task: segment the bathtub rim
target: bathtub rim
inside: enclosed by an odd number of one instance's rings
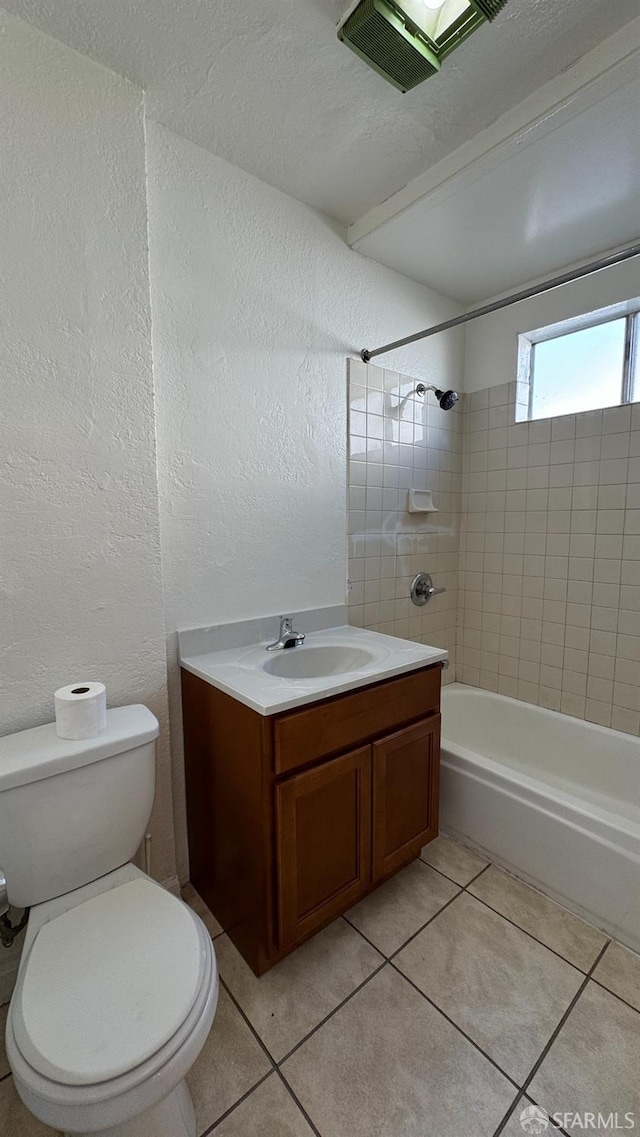
[[[640,911],[632,899],[640,894],[640,827],[616,811],[605,810],[573,792],[560,792],[554,784],[525,775],[518,769],[443,739],[441,789],[442,811],[442,831],[542,893],[551,900],[635,952],[640,953]]]
[[[538,798],[539,807],[552,806],[546,812],[554,813],[569,823],[568,810],[623,835],[640,843],[640,808],[632,805],[632,815],[615,810],[618,799],[587,788],[584,798],[579,795],[580,786],[564,778],[560,784],[543,776],[537,777],[531,767],[526,771],[451,740],[446,737],[446,709],[443,702],[442,720],[441,760],[454,759],[461,765],[480,767],[487,775],[494,788],[502,788],[505,780],[513,787],[522,787]],[[621,732],[546,708],[494,692],[456,682],[443,689],[454,694],[470,692],[488,698],[528,707],[555,720],[560,719],[583,723],[603,738],[613,734],[625,740],[634,740],[640,743],[636,736]],[[607,806],[609,801],[613,808]]]

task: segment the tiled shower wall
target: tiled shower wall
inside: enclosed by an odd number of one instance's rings
[[[464,454],[457,679],[637,735],[640,731],[640,404],[535,422],[515,423],[515,382],[465,395],[463,421]]]
[[[462,414],[460,409],[442,412],[432,396],[415,396],[416,380],[375,366],[351,360],[349,372],[349,623],[384,633],[444,647],[450,652],[450,669],[443,674],[446,682],[455,678],[459,536],[462,477]],[[448,589],[420,609],[408,599],[413,576],[420,571],[430,572],[436,586]],[[412,515],[406,510],[409,489],[431,489],[438,513]]]

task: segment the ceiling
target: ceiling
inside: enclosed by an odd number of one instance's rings
[[[445,62],[442,72],[408,94],[401,96],[336,40],[335,24],[345,5],[342,0],[3,0],[4,7],[139,84],[146,90],[149,115],[251,173],[345,224],[350,224],[481,131],[508,110],[638,14],[637,0],[511,0],[492,26],[483,26]]]
[[[364,218],[358,227],[371,229],[351,243],[361,253],[464,303],[482,300],[534,279],[552,275],[570,264],[637,241],[640,234],[640,135],[640,47],[556,105],[542,110],[535,119],[483,152],[408,205],[390,200],[370,221]],[[622,52],[631,45],[627,31],[620,36]]]

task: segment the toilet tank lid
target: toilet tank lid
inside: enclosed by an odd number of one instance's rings
[[[145,705],[131,705],[107,710],[107,728],[94,738],[78,740],[68,740],[57,737],[55,722],[0,738],[0,792],[40,780],[99,761],[153,741],[159,734],[159,722]]]

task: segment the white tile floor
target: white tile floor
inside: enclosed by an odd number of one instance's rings
[[[605,1114],[605,1124],[590,1131],[602,1135],[617,1132],[606,1115],[635,1113],[635,1129],[640,1128],[640,958],[503,871],[443,837],[422,851],[424,856],[258,981],[191,888],[184,895],[205,920],[215,941],[222,983],[220,1002],[209,1040],[188,1079],[196,1108],[199,1137],[211,1133],[219,1137],[519,1137],[526,1131],[519,1122],[522,1111],[533,1106],[552,1112]],[[0,1133],[5,1137],[45,1137],[53,1132],[32,1119],[17,1098],[0,1045]],[[569,1116],[565,1133],[584,1133],[584,1128]]]

